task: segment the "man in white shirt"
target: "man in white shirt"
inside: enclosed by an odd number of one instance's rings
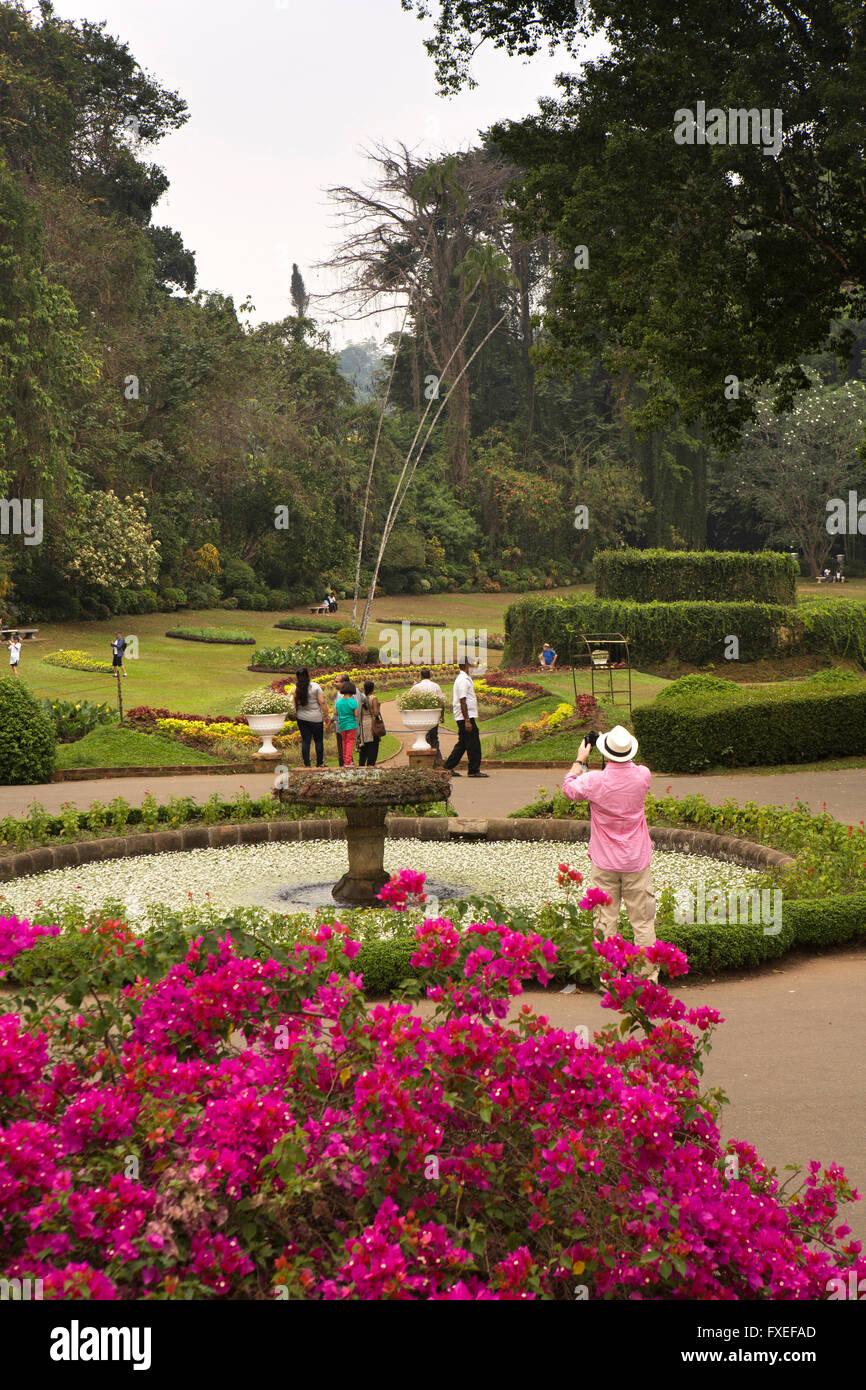
[[[421,670],[421,679],[412,686],[409,693],[416,693],[432,694],[443,700],[443,710],[439,723],[444,722],[444,695],[440,686],[432,680],[430,669],[423,666]],[[443,761],[440,749],[438,724],[426,732],[425,739],[429,746],[434,749],[434,767],[443,767]]]
[[[458,731],[458,741],[443,766],[455,776],[462,775],[453,771],[465,752],[468,759],[468,776],[473,777],[488,777],[486,773],[481,773],[481,744],[477,725],[478,705],[473,681],[468,673],[469,661],[465,658],[459,663],[459,672],[453,685],[452,708]]]

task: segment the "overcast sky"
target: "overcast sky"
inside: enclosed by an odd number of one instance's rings
[[[545,53],[528,62],[483,48],[474,61],[478,87],[449,100],[436,97],[433,64],[422,45],[431,28],[401,10],[399,0],[55,0],[56,13],[71,19],[106,20],[109,31],[127,43],[139,64],[188,103],[188,124],[145,153],[166,170],[172,185],[155,210],[155,222],[174,226],[197,257],[199,288],[232,294],[237,306],[249,296],[255,306],[253,321],[278,319],[291,312],[288,285],[293,260],[302,268],[308,290],[324,292],[334,284],[313,268],[339,241],[339,228],[325,190],[336,184],[362,185],[368,175],[364,146],[402,141],[422,154],[471,146],[478,132],[500,117],[516,118],[536,110],[539,96],[552,93],[555,73],[575,69],[562,49],[553,59]],[[334,346],[388,331],[391,323],[368,319],[360,323],[328,324]]]

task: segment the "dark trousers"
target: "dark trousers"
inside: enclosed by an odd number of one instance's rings
[[[298,719],[297,723],[301,735],[302,753],[303,764],[308,767],[311,765],[310,756],[311,743],[315,741],[316,759],[316,766],[322,766],[324,761],[324,727],[322,721],[311,721]]]
[[[466,721],[460,719],[456,721],[458,733],[458,741],[444,764],[445,768],[450,770],[456,767],[465,752],[468,758],[468,770],[470,774],[480,770],[481,762],[481,743],[476,720],[473,718]]]
[[[425,740],[435,753],[434,762],[433,767],[444,767],[439,741],[439,724],[428,730],[425,736]]]
[[[338,763],[341,768],[344,764],[342,736],[341,732],[337,729],[335,723],[335,730]]]
[[[381,740],[377,737],[366,743],[359,746],[359,766],[372,766],[376,765]]]

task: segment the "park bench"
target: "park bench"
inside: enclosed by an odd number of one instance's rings
[[[328,607],[323,604],[311,607],[308,611],[312,614],[321,614],[329,612]]]
[[[15,627],[12,626],[0,628],[0,641],[8,641],[16,632],[22,641],[35,640],[36,635],[39,631],[39,627]]]

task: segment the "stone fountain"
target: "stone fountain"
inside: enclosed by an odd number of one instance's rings
[[[450,773],[417,770],[409,768],[370,768],[312,769],[284,769],[279,776],[273,793],[279,801],[300,805],[340,807],[345,810],[347,822],[348,869],[333,887],[332,896],[337,902],[352,906],[379,905],[377,895],[390,876],[384,867],[385,822],[387,813],[395,807],[419,807],[449,800],[451,781]]]

